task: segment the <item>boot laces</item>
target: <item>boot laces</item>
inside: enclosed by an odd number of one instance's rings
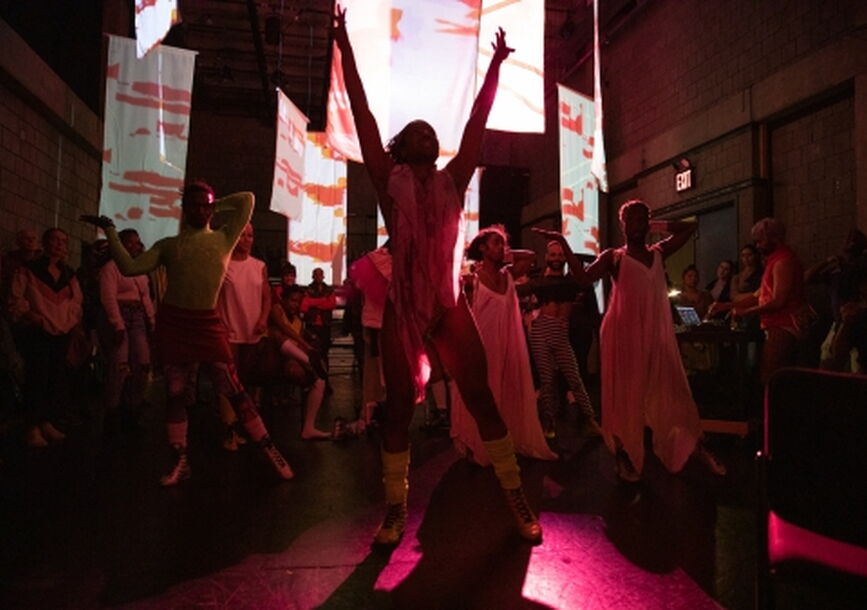
[[[524,522],[530,522],[534,520],[533,514],[528,504],[521,488],[511,490],[507,490],[510,503],[513,508]]]
[[[394,504],[389,506],[383,525],[383,529],[391,529],[398,523],[403,520],[405,512],[403,504]]]

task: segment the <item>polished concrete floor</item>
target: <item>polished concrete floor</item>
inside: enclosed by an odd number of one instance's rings
[[[421,408],[413,426],[409,529],[400,545],[391,553],[371,549],[370,540],[382,514],[377,434],[341,442],[300,440],[301,413],[295,398],[287,405],[273,404],[262,409],[273,435],[297,474],[292,482],[279,482],[254,449],[246,445],[233,454],[222,449],[220,429],[210,404],[200,404],[191,417],[192,480],[174,489],[161,489],[156,482],[169,463],[158,406],[149,413],[142,431],[105,430],[99,416],[84,420],[64,442],[39,451],[8,450],[0,472],[0,608],[87,608],[105,606],[140,608],[685,608],[752,608],[755,561],[755,527],[751,439],[715,436],[709,440],[730,469],[726,478],[713,477],[699,464],[689,463],[682,475],[668,475],[656,459],[649,459],[643,482],[632,485],[617,482],[612,459],[599,440],[583,441],[568,420],[561,421],[560,462],[522,461],[526,489],[545,529],[544,544],[531,548],[516,538],[492,472],[465,462],[453,452],[446,431],[424,429]],[[358,400],[356,376],[346,356],[337,355],[332,373],[333,391],[319,421],[324,428],[338,415],[351,419]]]

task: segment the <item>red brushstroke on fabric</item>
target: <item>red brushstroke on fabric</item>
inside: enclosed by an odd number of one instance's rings
[[[480,216],[479,212],[467,212],[465,215],[466,220],[471,222],[478,221],[480,217]]]
[[[118,79],[119,77],[120,64],[118,63],[116,64],[112,64],[107,66],[106,71],[106,79]]]
[[[279,159],[275,164],[275,170],[279,170],[285,175],[286,181],[286,190],[293,196],[298,196],[302,181],[302,175],[292,167],[286,159]]]
[[[401,37],[399,23],[403,15],[403,11],[401,9],[391,8],[391,41],[398,41]]]
[[[339,178],[337,185],[323,185],[315,183],[307,183],[303,184],[303,190],[311,199],[319,205],[325,207],[333,207],[340,206],[343,202],[346,189],[346,178]]]
[[[571,116],[572,109],[567,103],[561,103],[561,114],[560,123],[562,127],[569,131],[571,131],[580,135],[584,135],[582,117],[580,114],[573,118]]]
[[[161,98],[167,101],[184,102],[191,102],[191,92],[186,89],[175,88],[165,85],[161,86],[157,83],[146,81],[136,81],[131,86],[132,90],[137,93],[157,98]],[[159,94],[162,90],[162,95]]]
[[[130,220],[137,220],[141,218],[143,214],[143,210],[139,207],[133,206],[128,209],[127,214]]]
[[[377,228],[377,235],[387,236],[388,234],[387,228],[383,226]]]
[[[130,138],[139,135],[149,135],[152,133],[151,132],[148,128],[144,127],[140,127],[130,134]]]
[[[598,227],[597,226],[593,226],[590,230],[591,234],[596,240],[598,242],[600,236],[600,232]]]
[[[154,100],[149,98],[143,98],[121,93],[117,93],[115,99],[121,103],[126,103],[131,105],[157,109],[162,107],[165,111],[175,114],[190,115],[190,106],[182,104],[172,103],[167,103],[161,104],[158,100]]]
[[[122,221],[126,221],[128,219],[121,213],[115,213],[115,219]]]
[[[157,0],[139,0],[135,5],[135,13],[139,14],[150,8],[155,6]]]
[[[586,141],[586,146],[583,148],[582,153],[584,157],[588,159],[592,159],[593,155],[594,139],[592,136]]]
[[[597,242],[593,241],[585,241],[583,246],[595,254],[599,255],[599,247]]]
[[[168,209],[160,207],[156,207],[156,205],[151,205],[149,208],[149,213],[153,216],[159,218],[170,218],[181,219],[181,212],[180,208],[172,208]]]
[[[470,24],[463,24],[440,19],[435,19],[436,22],[442,26],[435,29],[436,33],[450,34],[462,36],[476,37],[478,34],[478,23]]]
[[[567,203],[561,203],[561,212],[564,217],[573,217],[583,222],[585,219],[585,206],[583,200],[577,204]]]
[[[513,4],[521,3],[521,0],[503,0],[497,4],[489,5],[484,11],[485,14],[489,14],[508,7]]]
[[[140,184],[124,184],[109,182],[109,188],[116,191],[126,193],[142,195],[149,195],[149,200],[151,204],[167,207],[169,208],[176,207],[177,213],[177,217],[180,217],[180,206],[175,206],[175,202],[180,199],[180,194],[174,190],[161,189]]]
[[[112,149],[105,149],[103,152],[103,162],[109,164],[112,162]]]
[[[189,140],[184,135],[184,131],[186,127],[186,123],[171,123],[159,121],[157,123],[157,129],[166,135],[166,136],[175,137],[183,141]]]
[[[330,262],[333,258],[334,252],[340,243],[326,243],[311,241],[301,241],[289,240],[289,251],[295,254],[308,256],[317,261],[324,262]]]
[[[123,179],[131,181],[140,182],[157,186],[174,187],[181,189],[184,185],[183,180],[176,178],[164,176],[156,172],[150,171],[132,170],[124,172]],[[177,191],[178,197],[180,197],[179,191]]]

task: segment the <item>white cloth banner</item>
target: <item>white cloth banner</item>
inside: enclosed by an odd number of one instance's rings
[[[109,216],[122,228],[135,228],[148,248],[160,238],[176,234],[179,227],[181,196],[184,180],[188,141],[192,82],[195,52],[160,45],[143,59],[136,59],[136,41],[110,35],[107,66],[102,179],[100,213]]]
[[[558,83],[559,119],[561,215],[562,219],[562,231],[574,253],[598,255],[599,248],[598,192],[596,182],[591,172],[591,163],[593,155],[594,109],[593,100]]]
[[[298,284],[310,284],[313,269],[318,267],[323,269],[327,283],[339,286],[345,277],[346,197],[347,171],[345,159],[327,144],[325,133],[307,133],[305,140],[302,213],[300,222],[290,219],[287,226],[287,242],[288,258],[296,267]]]
[[[600,53],[598,18],[598,0],[593,0],[594,16],[594,113],[593,152],[591,170],[601,192],[608,192],[608,184],[603,129],[603,106],[602,101]]]
[[[296,221],[301,220],[302,208],[302,184],[305,167],[304,160],[308,119],[291,101],[283,92],[277,89],[276,141],[275,150],[275,159],[270,210],[281,214]]]
[[[545,133],[544,100],[544,0],[517,0],[506,2],[499,0],[483,0],[478,41],[478,70],[477,91],[481,86],[493,53],[491,45],[500,26],[506,33],[506,41],[515,51],[502,66],[497,94],[486,128],[512,132]]]
[[[135,12],[136,50],[137,58],[142,58],[162,41],[172,26],[180,21],[177,0],[136,0],[134,8]]]
[[[513,131],[544,131],[542,58],[544,13],[542,0],[519,0],[504,3],[498,0],[470,0],[447,2],[440,0],[347,0],[340,4],[347,8],[347,28],[370,107],[385,143],[411,120],[424,119],[433,126],[439,136],[441,157],[448,158],[456,154],[464,126],[469,116],[476,89],[480,85],[492,53],[490,45],[497,27],[502,25],[507,32],[507,42],[517,49],[502,68],[498,95],[488,127]],[[362,161],[342,74],[339,51],[335,48],[329,97],[327,131],[330,144],[350,159]],[[480,14],[484,35],[479,38]]]

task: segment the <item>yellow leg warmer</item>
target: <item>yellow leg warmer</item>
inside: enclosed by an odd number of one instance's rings
[[[383,480],[385,491],[385,499],[388,504],[403,504],[407,501],[408,485],[409,450],[398,453],[391,453],[387,452],[383,449],[381,453],[383,469]]]
[[[516,489],[521,487],[520,470],[517,464],[513,442],[508,432],[506,436],[500,439],[489,441],[482,441],[491,460],[495,473],[503,489]]]
[[[223,423],[227,426],[234,425],[237,421],[237,417],[231,404],[226,396],[220,395],[218,397],[218,403],[220,418]]]

